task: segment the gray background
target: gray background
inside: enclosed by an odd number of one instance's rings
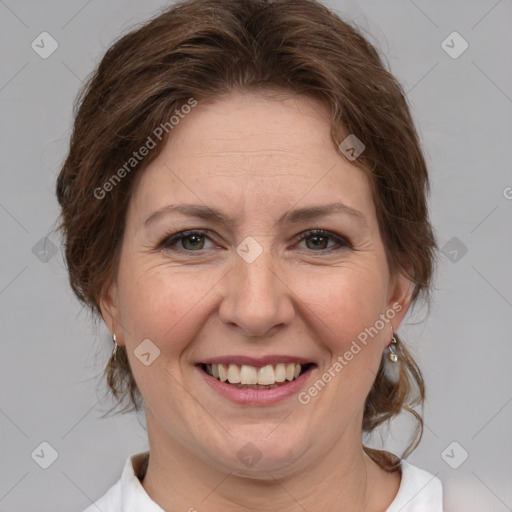
[[[408,94],[430,165],[433,188],[430,202],[432,219],[442,248],[431,315],[420,307],[400,331],[412,348],[424,373],[428,391],[423,442],[408,460],[438,476],[444,483],[446,511],[512,511],[512,334],[512,274],[510,270],[512,241],[512,145],[511,0],[436,1],[414,0],[348,2],[332,0],[326,3],[357,23],[386,58]],[[95,329],[70,291],[60,249],[45,263],[34,247],[47,235],[58,246],[59,242],[51,233],[58,211],[54,190],[55,177],[66,151],[72,119],[72,104],[80,85],[115,38],[135,23],[148,18],[167,2],[159,1],[26,1],[0,0],[0,26],[2,57],[0,69],[1,140],[0,239],[1,248],[0,285],[1,338],[0,375],[0,511],[51,512],[82,510],[109,488],[119,478],[126,456],[147,447],[144,419],[133,414],[101,419],[108,406],[99,377],[112,347],[104,326]],[[386,447],[400,452],[405,446],[410,425],[406,418],[395,422],[390,433],[383,431]],[[60,46],[48,59],[42,59],[30,46],[42,31],[48,31]],[[43,470],[30,455],[46,440],[59,455],[51,466]],[[452,58],[440,44],[455,30],[470,44],[458,58]],[[462,48],[460,40],[448,40],[452,53]]]

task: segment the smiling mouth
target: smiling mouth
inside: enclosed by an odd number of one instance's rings
[[[281,363],[259,367],[247,365],[227,364],[210,364],[200,363],[199,366],[205,373],[219,381],[243,389],[273,389],[287,384],[295,380],[316,365],[315,363],[308,363],[304,364],[294,363]]]

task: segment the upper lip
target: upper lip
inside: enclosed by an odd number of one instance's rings
[[[226,364],[247,365],[257,367],[262,367],[268,365],[274,365],[280,363],[297,363],[302,364],[313,363],[312,359],[307,359],[302,357],[289,355],[281,355],[278,354],[274,355],[269,355],[257,357],[253,357],[244,355],[234,355],[218,356],[202,360],[197,364]]]

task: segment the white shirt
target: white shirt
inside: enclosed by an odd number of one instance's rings
[[[84,512],[166,512],[149,497],[142,485],[138,476],[145,472],[149,451],[132,454],[127,459],[120,479],[108,490],[106,494],[87,508]],[[441,481],[430,473],[402,460],[401,465],[402,476],[399,490],[395,498],[385,512],[443,512],[442,498],[443,494]]]

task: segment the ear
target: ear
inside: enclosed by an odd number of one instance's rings
[[[107,289],[100,299],[99,303],[103,319],[111,335],[116,334],[117,341],[118,345],[122,345],[122,336],[119,335],[121,330],[120,315],[120,311],[117,302],[117,287],[116,283],[112,283]]]
[[[406,314],[411,304],[413,288],[414,284],[405,273],[405,271],[397,271],[391,280],[389,292],[389,297],[387,307],[389,311],[393,311],[394,315],[390,322],[394,332],[397,330]]]

